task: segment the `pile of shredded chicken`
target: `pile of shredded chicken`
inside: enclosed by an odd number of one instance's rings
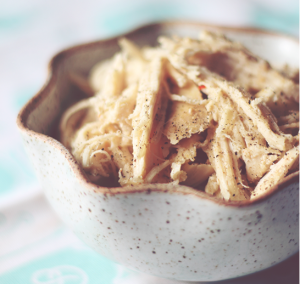
[[[159,47],[145,47],[141,49],[127,39],[120,39],[121,51],[112,58],[97,64],[90,73],[89,83],[95,95],[73,105],[64,113],[60,125],[62,143],[69,148],[89,177],[94,183],[127,186],[152,183],[169,183],[180,184],[203,190],[209,194],[227,200],[243,200],[256,198],[278,183],[287,175],[299,169],[299,110],[299,86],[297,81],[298,71],[278,71],[271,67],[269,63],[253,54],[238,42],[232,42],[223,35],[204,31],[199,39],[159,37]]]

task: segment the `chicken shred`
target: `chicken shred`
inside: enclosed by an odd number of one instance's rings
[[[204,31],[198,39],[174,37],[159,37],[159,46],[141,48],[124,38],[119,41],[121,50],[112,57],[95,65],[90,74],[88,81],[75,74],[71,74],[74,82],[83,90],[88,90],[87,99],[78,102],[65,111],[60,122],[60,139],[65,146],[70,149],[75,158],[81,165],[92,182],[105,186],[129,186],[151,183],[169,183],[185,185],[204,191],[208,194],[226,200],[244,200],[255,199],[266,193],[290,173],[299,170],[299,84],[295,74],[299,74],[299,70],[292,70],[287,65],[283,71],[276,70],[266,61],[255,55],[240,43],[230,40],[222,34]],[[93,90],[94,95],[89,97]]]

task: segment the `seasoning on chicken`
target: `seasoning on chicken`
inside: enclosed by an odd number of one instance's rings
[[[295,75],[300,73],[286,66],[281,72],[275,69],[267,62],[252,53],[240,43],[231,41],[221,34],[209,32],[203,32],[198,39],[175,37],[171,38],[159,37],[160,46],[140,48],[127,39],[120,39],[121,50],[110,59],[98,63],[92,70],[88,82],[74,74],[70,77],[83,90],[88,90],[88,98],[73,105],[63,115],[60,125],[62,143],[69,148],[88,176],[93,182],[106,186],[131,186],[150,183],[170,183],[193,187],[217,198],[228,200],[244,200],[255,199],[265,194],[288,174],[299,169],[299,86]],[[92,89],[95,94],[89,98]]]

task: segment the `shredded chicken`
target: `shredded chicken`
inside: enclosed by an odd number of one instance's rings
[[[227,200],[242,200],[255,199],[264,194],[277,184],[289,173],[299,170],[299,87],[297,78],[298,70],[292,70],[287,65],[283,71],[275,70],[269,63],[253,54],[240,43],[231,41],[221,34],[209,32],[203,32],[198,39],[175,37],[171,38],[159,37],[159,47],[146,47],[140,48],[130,41],[124,38],[119,41],[121,50],[111,58],[96,64],[92,70],[88,81],[75,74],[70,74],[70,78],[79,88],[87,93],[87,98],[70,107],[64,114],[60,123],[61,142],[69,148],[88,176],[92,181],[104,186],[131,186],[150,183],[167,183],[180,184],[204,191],[210,195]]]

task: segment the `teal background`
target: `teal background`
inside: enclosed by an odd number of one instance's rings
[[[32,278],[35,272],[42,269],[47,269],[49,270],[54,268],[62,273],[59,275],[53,275],[45,273],[40,277],[41,283],[47,283],[51,281],[55,281],[52,283],[59,283],[63,278],[63,276],[73,275],[75,279],[65,279],[63,283],[70,284],[82,284],[82,279],[81,274],[77,272],[67,273],[57,267],[64,265],[68,265],[82,270],[88,277],[88,283],[100,283],[107,284],[112,283],[112,281],[117,272],[117,269],[115,264],[103,257],[89,250],[81,250],[69,248],[65,248],[56,252],[55,252],[31,262],[14,270],[14,271],[3,274],[0,278],[2,284],[34,284]]]

